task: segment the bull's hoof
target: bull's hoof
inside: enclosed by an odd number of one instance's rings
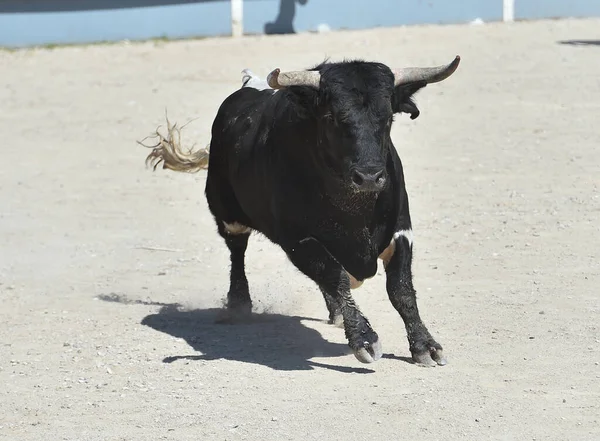
[[[427,367],[443,366],[448,363],[447,359],[444,357],[443,350],[439,344],[435,343],[435,347],[434,345],[429,346],[428,350],[417,352],[412,352],[412,357],[415,363],[422,366]]]
[[[227,324],[246,323],[250,321],[252,317],[252,304],[240,304],[233,307],[227,307],[220,312],[215,319],[215,323],[220,324]]]
[[[354,349],[354,355],[360,362],[365,363],[372,363],[380,359],[382,355],[382,346],[380,341],[374,332],[375,336],[375,340],[372,342],[364,341],[360,347]]]

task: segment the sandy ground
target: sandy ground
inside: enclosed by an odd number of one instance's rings
[[[569,20],[506,25],[422,27],[304,35],[61,48],[0,53],[0,132],[3,136],[0,181],[0,439],[13,440],[484,440],[600,440],[600,293],[600,134],[600,47],[558,44],[564,39],[599,39],[600,20]],[[207,144],[211,122],[221,101],[240,84],[240,70],[247,66],[263,76],[274,68],[293,69],[311,66],[325,58],[364,57],[400,66],[442,64],[459,54],[464,60],[453,78],[423,90],[417,97],[423,115],[415,121],[398,117],[392,134],[405,165],[416,239],[414,272],[422,316],[449,356],[449,366],[427,369],[411,364],[403,325],[387,298],[382,274],[353,293],[382,339],[385,357],[373,365],[361,365],[348,350],[342,331],[325,323],[326,311],[320,292],[285,259],[283,253],[258,235],[250,239],[248,273],[257,311],[265,313],[253,324],[229,326],[212,324],[228,286],[228,252],[216,231],[203,195],[205,172],[194,175],[147,171],[144,166],[145,150],[134,143],[163,122],[166,107],[173,122],[197,118],[183,133],[189,143]]]

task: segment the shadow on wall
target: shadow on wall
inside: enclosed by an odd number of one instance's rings
[[[566,45],[581,46],[600,46],[600,40],[561,40],[563,41],[558,41],[558,44]]]
[[[280,0],[279,13],[274,22],[267,22],[264,26],[264,30],[265,34],[286,34],[295,33],[293,22],[296,12],[296,4],[305,5],[308,0]]]
[[[185,340],[193,350],[191,354],[173,354],[163,359],[163,363],[172,363],[181,360],[203,360],[208,361],[222,359],[262,365],[278,370],[286,371],[299,370],[311,370],[318,367],[345,373],[373,373],[374,370],[356,367],[339,366],[311,361],[312,357],[347,357],[351,363],[357,363],[347,344],[333,343],[324,339],[319,332],[304,325],[302,320],[321,321],[309,318],[266,313],[254,314],[243,323],[231,324],[216,324],[224,310],[217,308],[187,310],[177,303],[169,304],[150,301],[131,300],[124,296],[113,294],[99,296],[100,300],[124,304],[135,305],[160,306],[159,311],[143,318],[141,324],[162,333]]]

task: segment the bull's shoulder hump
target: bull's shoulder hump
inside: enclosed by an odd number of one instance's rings
[[[263,110],[271,105],[273,98],[275,98],[272,90],[259,90],[247,87],[239,89],[232,93],[224,100],[220,107],[219,112],[228,114],[232,116],[255,112],[258,110]]]

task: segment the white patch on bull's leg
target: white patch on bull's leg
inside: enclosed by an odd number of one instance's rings
[[[237,222],[230,223],[224,222],[223,222],[225,229],[228,234],[235,235],[247,234],[251,232],[251,228]]]
[[[397,239],[401,237],[405,237],[407,240],[410,246],[412,247],[413,243],[413,233],[412,229],[407,229],[409,230],[400,230],[395,233],[394,232],[393,238],[397,240]]]
[[[352,289],[356,289],[362,286],[362,285],[364,281],[359,281],[353,276],[349,273],[347,272],[348,275],[350,280],[350,288]]]
[[[275,93],[276,91],[269,86],[266,80],[259,77],[254,74],[251,70],[246,68],[242,71],[243,75],[242,80],[242,88],[246,87],[250,87],[259,90],[271,90]]]
[[[411,229],[407,230],[400,230],[394,233],[393,237],[388,246],[379,256],[379,257],[383,262],[386,268],[395,253],[396,249],[396,242],[400,237],[404,237],[408,242],[411,248],[413,244],[413,233]]]

